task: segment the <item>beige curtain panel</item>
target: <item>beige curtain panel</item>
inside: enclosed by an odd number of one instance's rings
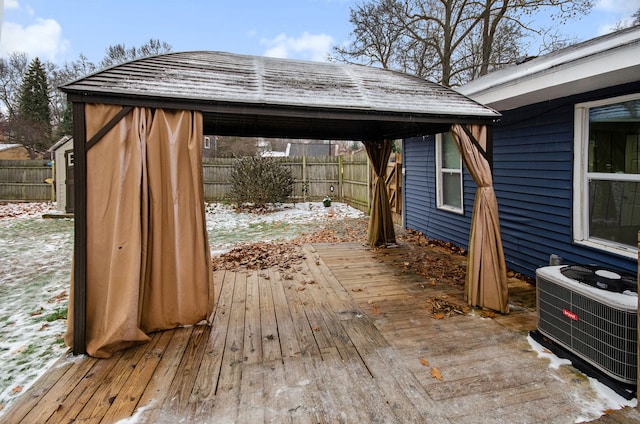
[[[198,112],[135,108],[87,152],[87,275],[86,325],[87,354],[98,357],[108,357],[118,350],[149,340],[148,332],[195,324],[209,318],[213,309],[213,278],[205,222],[201,159],[202,115]],[[85,109],[87,141],[121,110],[120,106],[87,104]],[[66,340],[71,347],[73,339],[73,280]]]
[[[486,151],[487,141],[487,127],[482,125],[467,125],[466,129],[461,125],[456,124],[451,127],[451,131],[463,158],[466,167],[478,186],[475,199],[470,235],[468,260],[465,290],[465,297],[470,305],[488,308],[505,313],[509,313],[508,298],[508,287],[505,262],[500,232],[498,213],[498,205],[493,186],[491,171],[489,163],[478,148]]]
[[[387,166],[392,148],[393,140],[383,140],[372,142],[368,141],[364,143],[374,174],[374,190],[370,216],[368,227],[368,243],[372,246],[385,246],[396,242],[392,214],[385,179]]]

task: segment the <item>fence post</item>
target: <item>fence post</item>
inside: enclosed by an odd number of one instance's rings
[[[343,171],[342,156],[338,156],[338,190],[339,200],[342,201],[344,196],[343,195]]]
[[[307,187],[306,180],[307,182],[306,167],[306,155],[302,155],[302,177],[303,197],[303,202],[306,202],[307,195],[307,191],[303,188]]]

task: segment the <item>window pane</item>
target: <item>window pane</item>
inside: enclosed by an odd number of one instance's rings
[[[452,136],[451,133],[444,133],[442,139],[442,168],[451,169],[461,169],[461,164],[460,155],[457,148]]]
[[[589,172],[608,173],[640,174],[640,100],[632,101],[590,108],[589,113],[589,159],[588,168]]]
[[[637,242],[637,235],[640,228],[640,182],[589,180],[589,202],[590,206],[589,231],[589,236],[627,245],[635,246]]]
[[[442,177],[443,191],[443,203],[444,205],[460,209],[462,207],[461,188],[461,173],[443,173]]]

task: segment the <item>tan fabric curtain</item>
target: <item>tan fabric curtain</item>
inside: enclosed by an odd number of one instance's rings
[[[213,281],[204,216],[200,140],[202,132],[202,118],[200,113],[185,111],[169,111],[134,108],[87,153],[87,312],[86,324],[87,354],[98,357],[109,357],[117,350],[148,340],[147,332],[196,323],[208,317],[213,307]],[[98,132],[122,107],[116,106],[87,104],[85,112],[88,139]],[[72,345],[73,315],[70,307],[66,343]]]
[[[487,127],[482,125],[470,125],[466,126],[469,135],[461,125],[452,125],[451,130],[467,168],[478,186],[474,204],[470,236],[468,262],[465,289],[465,297],[470,305],[489,308],[505,313],[509,313],[508,298],[508,287],[505,262],[500,232],[497,201],[493,187],[491,171],[489,163],[472,140],[472,136],[478,144],[486,152],[487,142]]]
[[[385,246],[396,242],[392,214],[385,180],[387,165],[392,148],[393,140],[383,140],[381,141],[368,141],[364,143],[374,172],[374,190],[370,216],[368,227],[368,243],[373,246]]]

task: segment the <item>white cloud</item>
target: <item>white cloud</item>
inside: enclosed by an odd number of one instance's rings
[[[283,33],[272,39],[262,39],[261,44],[267,46],[264,56],[283,58],[291,58],[304,59],[316,61],[325,61],[329,54],[332,45],[334,41],[331,36],[324,34],[311,34],[304,32],[301,37],[296,38],[287,36]]]
[[[7,9],[15,9],[19,8],[19,5],[17,0],[4,0],[4,8]]]
[[[68,47],[68,42],[61,37],[62,29],[56,20],[48,19],[36,18],[34,22],[25,26],[11,22],[4,22],[2,26],[2,36],[0,42],[0,55],[4,56],[12,52],[25,52],[31,58],[38,57],[42,60],[55,61],[57,57],[62,56]]]
[[[638,4],[638,0],[600,0],[596,3],[595,8],[607,12],[618,13],[622,15],[630,15],[636,11],[640,8],[640,4]]]

